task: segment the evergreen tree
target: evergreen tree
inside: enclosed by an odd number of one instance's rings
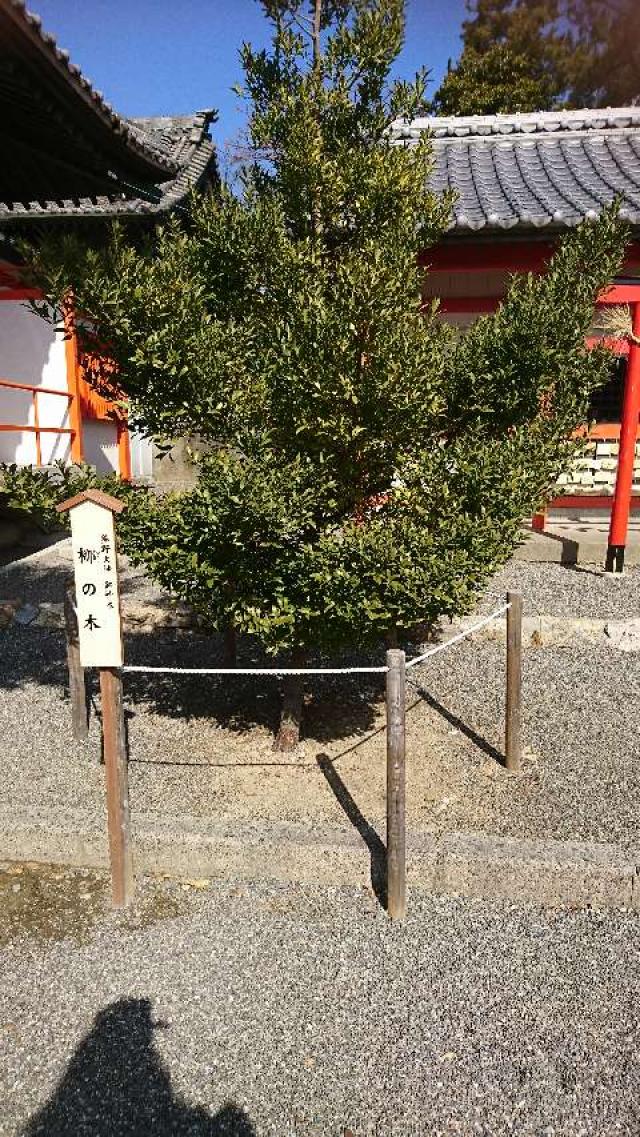
[[[640,4],[635,0],[567,0],[566,19],[574,30],[573,37],[577,47],[570,60],[569,83],[569,103],[573,107],[587,106],[598,107],[636,105],[640,102]]]
[[[463,24],[463,49],[458,62],[450,66],[433,100],[432,109],[436,114],[459,115],[525,112],[569,107],[625,105],[640,99],[640,4],[632,0],[467,0],[469,17]]]
[[[520,520],[541,505],[580,445],[569,436],[585,420],[590,392],[606,376],[606,356],[583,346],[596,296],[618,269],[625,234],[611,211],[566,240],[545,276],[516,282],[498,314],[480,321],[461,341],[440,321],[435,305],[420,306],[423,277],[416,254],[442,236],[451,206],[428,189],[431,160],[428,138],[409,146],[396,145],[390,127],[398,115],[414,116],[424,103],[424,78],[389,85],[389,72],[403,42],[403,0],[265,0],[263,6],[274,31],[271,51],[242,50],[249,115],[240,193],[194,199],[187,224],[173,220],[142,250],[116,232],[107,249],[88,250],[77,242],[53,242],[34,255],[34,271],[55,304],[71,285],[82,313],[85,349],[109,350],[135,426],[165,440],[196,432],[206,446],[195,490],[161,499],[134,495],[123,518],[124,548],[160,582],[197,606],[221,630],[229,624],[257,638],[270,653],[303,661],[311,650],[328,654],[358,643],[395,642],[417,624],[470,609],[487,577],[509,556],[519,538]],[[298,741],[302,688],[289,684],[277,746],[288,749]]]
[[[460,115],[524,112],[551,109],[566,89],[569,61],[573,45],[570,36],[557,30],[560,0],[467,0],[469,18],[463,22],[463,50],[457,63],[449,68],[434,99],[433,109],[437,114]]]

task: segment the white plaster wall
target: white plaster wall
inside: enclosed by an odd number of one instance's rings
[[[117,429],[115,423],[106,421],[83,420],[83,435],[84,457],[85,462],[95,467],[98,473],[108,473],[117,472],[119,468],[117,438]]]
[[[131,469],[132,476],[138,478],[151,478],[153,475],[153,444],[151,440],[131,430],[130,435]]]
[[[57,331],[49,324],[31,312],[22,301],[0,301],[0,378],[15,382],[67,391],[65,344],[62,330]],[[34,410],[31,392],[22,392],[0,387],[0,423],[34,425]],[[31,432],[0,431],[0,461],[32,464],[36,462],[36,448],[35,435]],[[40,426],[69,426],[68,399],[51,394],[37,395]],[[68,460],[70,456],[70,437],[65,435],[41,435],[42,461],[46,464],[58,459]]]

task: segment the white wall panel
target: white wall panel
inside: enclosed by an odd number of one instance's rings
[[[83,424],[83,437],[85,462],[95,467],[99,473],[106,473],[117,472],[119,468],[117,438],[117,429],[115,423],[85,420]]]
[[[65,343],[62,330],[57,330],[30,311],[23,301],[0,301],[0,378],[15,382],[67,391]],[[0,423],[34,425],[34,411],[31,393],[0,387]],[[32,464],[36,462],[36,448],[35,435],[31,432],[0,431],[0,461]],[[40,426],[68,426],[68,399],[51,394],[37,395]],[[68,458],[70,451],[69,436],[41,435],[42,461],[46,463],[56,458]]]

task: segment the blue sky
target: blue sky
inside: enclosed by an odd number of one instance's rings
[[[213,105],[221,114],[213,133],[220,148],[237,133],[244,119],[241,101],[229,89],[242,78],[237,53],[243,39],[259,45],[265,42],[267,25],[255,0],[95,0],[30,0],[29,7],[41,16],[44,29],[55,36],[60,47],[68,49],[72,60],[122,115],[184,114]],[[421,65],[428,66],[437,82],[446,68],[447,58],[458,56],[460,24],[464,16],[464,0],[408,0],[407,41],[397,70],[409,76]]]

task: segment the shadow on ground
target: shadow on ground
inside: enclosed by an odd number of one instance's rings
[[[408,682],[410,686],[424,702],[452,727],[463,734],[482,752],[501,766],[505,766],[506,760],[505,755],[501,752],[482,735],[460,717],[449,709],[422,685],[409,679]],[[408,707],[406,711],[410,711],[418,704],[418,700]]]
[[[276,731],[281,707],[280,681],[275,677],[130,674],[125,677],[125,699],[130,717],[143,710],[166,717],[187,720],[198,718],[211,719],[222,728],[242,732],[258,726]],[[305,715],[305,735],[321,742],[364,734],[374,722],[374,705],[383,692],[383,681],[377,677],[359,676],[353,680],[342,677],[310,677]],[[69,699],[65,639],[62,631],[12,625],[0,634],[3,650],[0,654],[0,690],[20,689],[30,683],[59,689],[61,698]],[[187,668],[225,666],[223,637],[190,630],[163,629],[125,633],[125,661],[131,665]],[[0,601],[19,600],[35,608],[42,603],[61,603],[72,570],[64,551],[52,561],[17,562],[0,571]],[[162,604],[162,597],[140,570],[127,569],[120,581],[125,607],[128,599]],[[249,636],[239,639],[239,665],[246,667],[273,667],[274,663]],[[93,673],[88,684],[92,713],[99,712],[98,677]],[[361,657],[348,662],[381,663],[385,652],[382,646],[373,659]],[[325,660],[314,660],[315,665],[331,665]]]
[[[214,1116],[201,1107],[189,1105],[173,1091],[169,1075],[155,1046],[154,1031],[171,1029],[168,1023],[153,1021],[150,1000],[130,999],[113,1003],[97,1015],[91,1030],[79,1045],[51,1099],[31,1118],[21,1133],[21,1137],[109,1137],[209,1137],[255,1137],[255,1131],[246,1114],[232,1103],[225,1104]]]
[[[561,547],[560,552],[560,559],[559,563],[564,567],[573,568],[577,567],[579,553],[579,546],[578,542],[561,534],[555,533],[545,529],[543,534],[538,534],[536,530],[531,526],[526,526],[527,534],[531,533],[535,536],[541,536],[551,541],[559,543]],[[527,543],[523,540],[521,544]]]
[[[363,840],[369,851],[370,857],[370,876],[372,889],[383,909],[387,909],[387,851],[386,846],[375,829],[362,813],[355,800],[328,755],[322,753],[317,756],[317,764],[346,816]]]
[[[134,673],[124,676],[125,703],[128,717],[150,713],[165,718],[189,721],[198,719],[211,720],[220,727],[235,732],[244,732],[259,726],[275,733],[278,724],[281,704],[281,681],[275,677],[179,675]],[[375,706],[384,693],[383,676],[325,677],[311,676],[308,683],[304,719],[304,735],[321,743],[362,735],[371,729],[375,718]],[[65,641],[60,631],[12,627],[0,633],[2,646],[0,653],[0,691],[22,690],[32,684],[51,688],[70,711]],[[221,637],[163,630],[154,634],[133,633],[125,635],[125,659],[129,664],[185,668],[223,666]],[[88,675],[88,690],[91,716],[99,718],[100,704],[97,672]],[[246,667],[273,666],[273,661],[266,661],[247,651],[240,662]]]

